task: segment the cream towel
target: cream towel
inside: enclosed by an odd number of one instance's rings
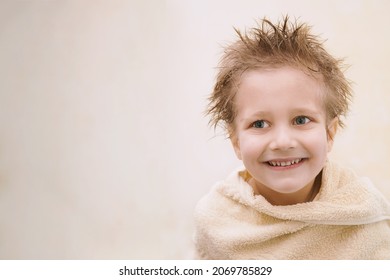
[[[195,215],[196,230],[195,235],[195,241],[198,257],[204,259],[390,259],[390,205],[380,192],[375,189],[369,181],[357,177],[352,171],[342,168],[334,163],[328,162],[323,171],[321,190],[312,202],[286,206],[273,206],[263,197],[259,195],[254,195],[252,188],[240,175],[239,171],[235,172],[224,181],[213,187],[209,194],[200,200],[196,208]]]

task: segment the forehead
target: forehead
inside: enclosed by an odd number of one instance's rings
[[[277,111],[281,112],[286,110],[303,108],[324,112],[325,104],[324,100],[325,88],[321,78],[309,75],[299,69],[286,66],[281,68],[271,69],[251,70],[244,73],[239,82],[235,99],[236,114],[246,114],[250,113],[254,110],[269,111],[273,112]]]
[[[285,90],[289,86],[291,89],[296,88],[311,87],[312,90],[316,90],[322,93],[325,86],[321,74],[316,75],[312,73],[308,74],[308,72],[296,67],[288,66],[282,66],[276,68],[256,69],[248,70],[242,73],[238,83],[238,88],[239,90],[246,86],[251,86],[264,89],[271,88],[275,89],[284,87]]]

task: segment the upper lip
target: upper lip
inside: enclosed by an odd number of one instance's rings
[[[303,159],[303,157],[290,157],[288,158],[278,158],[266,160],[265,162],[271,162],[269,161],[276,162],[287,162],[296,160]]]

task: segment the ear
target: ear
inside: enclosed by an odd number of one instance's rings
[[[237,136],[235,133],[229,133],[230,135],[229,137],[231,141],[233,147],[236,155],[239,160],[242,160],[241,152],[240,148],[240,144]]]
[[[339,124],[339,120],[338,117],[336,117],[330,121],[327,128],[328,147],[327,149],[329,153],[331,151],[333,146],[334,138],[336,135]]]

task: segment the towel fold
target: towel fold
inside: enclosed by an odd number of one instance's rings
[[[230,175],[226,180],[215,185],[210,192],[198,203],[195,213],[196,230],[195,235],[195,242],[199,258],[206,259],[390,259],[390,204],[386,199],[368,180],[357,177],[351,170],[343,168],[332,162],[327,162],[323,172],[321,188],[315,199],[310,202],[284,206],[271,205],[262,195],[254,195],[253,189],[240,175],[243,170],[239,170]]]

